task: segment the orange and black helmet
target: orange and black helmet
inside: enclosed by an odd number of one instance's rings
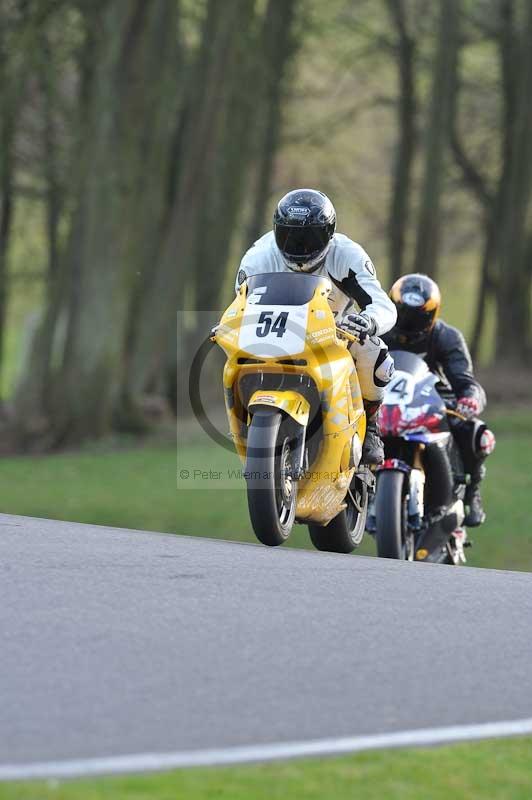
[[[399,335],[404,337],[407,342],[413,343],[420,340],[429,333],[438,317],[441,305],[441,295],[438,285],[426,275],[416,273],[406,275],[398,279],[393,285],[390,292],[390,297],[396,306],[398,314],[396,328]]]

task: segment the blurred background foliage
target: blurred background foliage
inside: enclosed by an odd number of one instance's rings
[[[446,319],[464,329],[478,363],[497,366],[498,393],[529,399],[531,349],[532,183],[532,3],[521,0],[177,0],[0,0],[0,325],[1,391],[5,450],[23,452],[70,446],[116,431],[142,432],[154,417],[170,419],[176,403],[175,309],[187,309],[186,326],[177,354],[190,352],[206,331],[198,330],[196,309],[211,309],[214,319],[231,297],[234,274],[242,253],[270,224],[275,199],[294,186],[317,186],[329,194],[337,206],[340,230],[363,244],[376,262],[384,286],[403,271],[421,270],[441,281]]]
[[[532,551],[527,537],[532,345],[530,316],[532,265],[532,3],[524,0],[107,0],[0,0],[0,438],[2,453],[23,455],[0,464],[0,507],[7,512],[161,530],[176,530],[175,422],[184,366],[230,299],[241,253],[269,227],[276,200],[290,188],[309,185],[329,193],[337,208],[340,229],[369,250],[385,288],[401,273],[419,269],[438,279],[444,292],[443,317],[465,331],[490,398],[489,416],[500,439],[485,482],[488,519],[472,564],[532,568]],[[177,490],[178,531],[252,540],[241,481],[226,490],[215,483]],[[234,461],[203,438],[188,437],[191,421],[183,421],[178,457],[186,468],[226,467]],[[211,370],[203,382],[209,392],[219,385]],[[299,530],[292,544],[308,546],[305,530]],[[182,320],[176,348],[176,308]],[[216,399],[223,419],[221,390]]]
[[[2,512],[252,541],[243,480],[176,482],[175,423],[179,361],[186,361],[233,294],[234,276],[243,251],[270,226],[275,200],[291,188],[309,185],[327,192],[337,207],[339,228],[370,252],[386,289],[399,274],[417,269],[436,277],[444,293],[443,317],[465,331],[490,400],[487,419],[499,438],[483,489],[488,517],[467,557],[472,566],[532,570],[530,474],[532,382],[531,288],[532,270],[532,2],[528,0],[70,0],[0,0],[0,447],[9,458],[0,459],[0,508]],[[514,743],[434,756],[435,768],[451,777],[440,795],[481,796],[510,796],[529,797],[529,746]],[[391,765],[387,754],[359,767],[348,765],[291,767],[278,786],[285,797],[287,780],[322,797],[324,781],[351,796],[356,782],[381,798],[385,781],[403,795],[431,796],[435,790],[429,753]],[[178,471],[239,469],[238,459],[199,434],[190,419],[179,423]],[[222,778],[232,797],[276,791],[264,773],[233,771]],[[192,773],[182,796],[198,796],[205,776]],[[53,796],[78,796],[77,784],[47,787]],[[306,526],[297,526],[289,545],[309,547]],[[183,309],[186,324],[176,344],[176,309]],[[15,787],[13,797],[35,797],[34,787]],[[375,555],[373,540],[367,536],[359,553]],[[115,783],[102,789],[102,794],[121,794]],[[175,778],[169,777],[168,796],[176,796]]]

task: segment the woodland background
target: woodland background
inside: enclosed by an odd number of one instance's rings
[[[443,317],[465,330],[490,400],[486,419],[498,437],[482,490],[488,516],[467,556],[470,566],[532,571],[531,491],[532,449],[532,340],[530,319],[532,263],[532,0],[0,0],[0,453],[0,502],[0,512],[150,530],[252,541],[243,480],[179,482],[179,470],[238,468],[237,458],[191,429],[191,420],[179,420],[176,487],[177,374],[233,294],[233,280],[243,250],[270,226],[276,199],[291,188],[307,185],[327,191],[338,209],[338,228],[366,247],[386,288],[400,273],[420,269],[439,280],[444,294]],[[351,759],[161,776],[6,787],[2,797],[142,797],[336,797],[531,797],[529,739],[424,750],[358,754]],[[306,528],[297,525],[289,545],[310,547]],[[357,553],[376,554],[370,536]],[[176,342],[176,308],[185,324]]]
[[[420,270],[440,281],[444,294],[444,316],[465,331],[476,359],[501,397],[530,402],[532,238],[532,2],[521,0],[243,0],[0,0],[0,360],[3,449],[12,452],[51,451],[119,431],[140,433],[175,413],[177,363],[205,335],[197,310],[221,311],[231,298],[234,275],[242,252],[269,227],[276,199],[294,186],[318,187],[330,195],[337,208],[340,230],[362,243],[374,259],[384,286],[405,271]],[[187,329],[176,344],[176,311],[184,308]]]

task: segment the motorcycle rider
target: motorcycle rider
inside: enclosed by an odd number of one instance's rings
[[[485,475],[484,460],[495,448],[495,436],[479,418],[486,405],[485,391],[474,376],[471,357],[465,339],[460,331],[438,318],[441,305],[441,295],[438,285],[429,277],[422,274],[408,274],[397,280],[391,288],[390,296],[397,309],[397,324],[384,338],[391,350],[407,350],[423,357],[431,371],[439,377],[439,383],[435,386],[445,402],[466,420],[450,416],[449,423],[463,461],[465,472],[471,476],[466,490],[465,503],[469,508],[464,521],[465,525],[472,527],[482,524],[485,520],[480,489],[480,484]]]
[[[361,339],[350,346],[350,351],[355,361],[367,418],[366,434],[361,458],[365,464],[380,464],[384,458],[383,446],[377,431],[377,413],[382,401],[384,388],[390,380],[393,373],[393,361],[379,336],[392,328],[396,320],[396,309],[379,283],[373,263],[363,248],[343,234],[335,233],[336,215],[333,205],[327,196],[320,191],[311,189],[297,189],[287,193],[278,203],[273,218],[273,230],[262,236],[244,255],[237,274],[236,289],[249,277],[258,274],[290,271],[329,277],[334,287],[329,300],[338,325]],[[353,313],[353,302],[358,306],[358,312]]]

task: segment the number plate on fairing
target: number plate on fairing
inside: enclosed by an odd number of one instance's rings
[[[280,358],[299,354],[304,351],[308,317],[308,304],[298,306],[264,305],[259,305],[250,300],[253,295],[248,299],[241,324],[239,342],[240,349],[255,356]]]
[[[398,370],[396,370],[392,378],[385,390],[384,404],[389,405],[407,405],[411,403],[413,398],[416,384],[414,376],[409,373]]]

